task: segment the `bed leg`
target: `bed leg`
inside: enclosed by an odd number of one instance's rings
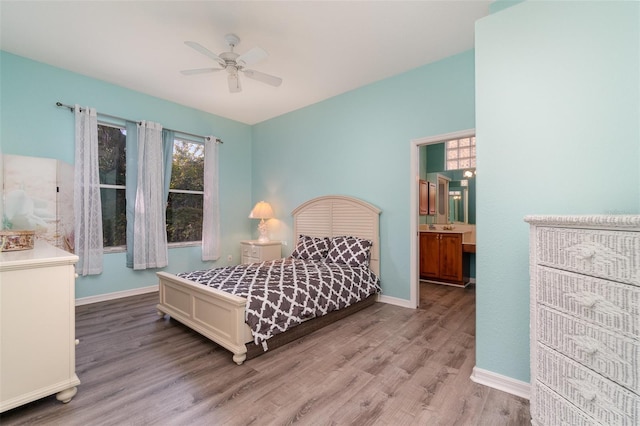
[[[239,354],[234,354],[233,357],[233,361],[237,363],[235,364],[241,365],[246,359],[246,351],[245,353]]]
[[[66,389],[57,393],[55,398],[65,404],[71,401],[71,400],[77,393],[77,387],[72,387],[67,389]]]
[[[156,308],[156,312],[158,316],[162,318],[163,316],[164,318],[165,313],[160,310],[160,305],[157,305]]]

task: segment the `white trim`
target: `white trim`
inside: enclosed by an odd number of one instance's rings
[[[417,199],[419,180],[419,146],[433,144],[443,142],[448,139],[454,139],[472,135],[475,135],[475,128],[433,136],[413,139],[409,142],[411,147],[410,154],[410,216],[409,220],[410,226],[410,304],[414,307],[418,307],[419,295],[419,275],[418,250],[418,224],[419,220]]]
[[[486,370],[474,366],[470,379],[476,383],[491,387],[526,399],[530,399],[530,389],[531,387],[529,383],[518,380]]]
[[[194,190],[189,190],[173,189],[169,189],[169,192],[172,193],[182,193],[187,194],[204,195],[204,191]]]
[[[155,292],[159,291],[159,284],[154,285],[145,287],[122,291],[80,298],[75,299],[75,306],[79,306],[112,300],[143,294]]]
[[[408,308],[412,309],[416,309],[416,305],[412,304],[411,301],[390,296],[380,295],[377,300],[378,302],[385,303],[392,305]]]

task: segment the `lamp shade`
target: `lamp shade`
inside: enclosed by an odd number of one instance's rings
[[[263,201],[259,201],[254,207],[250,213],[249,218],[256,219],[270,219],[274,217],[273,210],[269,203]]]

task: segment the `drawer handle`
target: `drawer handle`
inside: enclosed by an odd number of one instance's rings
[[[580,391],[581,396],[587,401],[585,402],[594,402],[596,398],[596,392],[592,390],[589,390],[585,389]]]
[[[584,249],[581,251],[576,253],[575,256],[578,259],[584,260],[589,259],[594,257],[596,253],[594,249]]]
[[[580,260],[587,260],[596,257],[598,261],[607,262],[628,262],[628,256],[618,253],[613,249],[596,242],[583,242],[567,248],[567,252],[573,254],[574,257]]]
[[[593,356],[600,348],[600,344],[597,340],[584,336],[571,336],[570,338],[576,343],[578,347],[588,355]]]
[[[581,292],[579,293],[569,293],[568,296],[574,299],[578,303],[584,307],[588,308],[592,308],[599,302],[603,301],[602,297],[592,293],[586,292]]]
[[[632,315],[630,312],[620,308],[620,307],[601,296],[590,292],[584,291],[586,292],[567,293],[568,297],[572,298],[581,306],[588,309],[597,309],[599,311],[609,314],[629,317]]]
[[[586,402],[591,403],[595,401],[597,397],[598,391],[592,384],[587,381],[578,379],[567,379],[567,381],[575,390],[578,395],[585,399]]]

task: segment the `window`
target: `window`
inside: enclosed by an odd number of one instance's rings
[[[446,169],[449,170],[475,168],[476,166],[476,140],[475,136],[474,136],[446,141]]]
[[[166,214],[167,243],[182,244],[201,241],[204,189],[204,145],[175,138],[172,165],[172,172]],[[99,169],[103,227],[103,244],[105,248],[117,248],[122,249],[126,247],[126,128],[108,124],[98,124],[99,155]]]
[[[103,247],[126,247],[126,203],[125,199],[126,193],[125,189],[126,167],[126,130],[121,127],[98,124],[98,131],[99,169],[103,230]]]
[[[166,214],[167,226],[167,239],[169,243],[200,241],[202,234],[203,201],[204,193],[204,145],[187,141],[176,139],[174,145],[171,180]]]

